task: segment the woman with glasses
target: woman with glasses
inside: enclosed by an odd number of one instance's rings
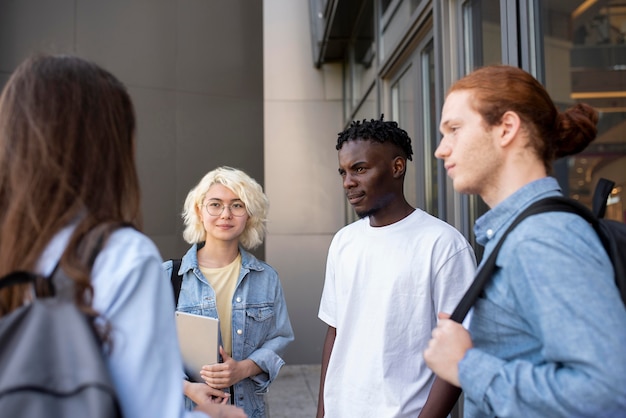
[[[184,204],[183,215],[185,226],[183,237],[192,246],[182,258],[178,274],[183,277],[177,305],[179,311],[218,318],[220,322],[220,363],[205,365],[199,373],[205,383],[184,382],[189,407],[202,400],[206,393],[205,384],[224,391],[218,396],[229,397],[231,403],[243,408],[249,417],[266,417],[264,394],[284,363],[282,356],[287,346],[294,338],[279,277],[274,269],[248,252],[261,244],[266,232],[266,219],[269,203],[260,185],[243,171],[227,167],[220,167],[206,174],[189,193]],[[162,265],[169,278],[172,273],[173,263],[170,259]]]

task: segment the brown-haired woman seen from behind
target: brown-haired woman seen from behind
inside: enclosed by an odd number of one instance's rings
[[[77,290],[76,303],[110,331],[104,336],[110,344],[106,359],[124,417],[180,417],[184,415],[181,380],[182,363],[177,344],[170,285],[163,276],[159,251],[141,231],[139,185],[134,156],[135,117],[132,102],[123,84],[111,74],[97,65],[79,57],[42,55],[28,59],[15,70],[0,96],[0,278],[16,270],[33,271],[47,278],[58,264],[74,282]],[[0,318],[28,301],[30,288],[25,285],[0,290]],[[197,409],[213,417],[243,417],[245,413],[228,405],[205,403]],[[84,261],[83,247],[93,245],[94,237],[103,237],[102,246],[91,269]]]

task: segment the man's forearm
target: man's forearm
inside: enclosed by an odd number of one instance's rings
[[[436,377],[426,402],[418,418],[446,418],[452,410],[458,399],[462,391],[461,389],[448,383],[440,378]]]
[[[324,400],[323,396],[326,373],[331,353],[333,348],[336,335],[336,329],[329,326],[327,332],[324,343],[322,357],[321,370],[319,391],[318,398],[318,404],[316,418],[323,418],[325,413],[324,406]]]

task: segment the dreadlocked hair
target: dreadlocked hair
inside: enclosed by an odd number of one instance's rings
[[[405,130],[401,129],[395,121],[383,121],[384,115],[382,113],[380,119],[376,120],[372,119],[368,121],[364,119],[361,121],[353,121],[347,129],[339,133],[337,142],[336,149],[340,150],[345,142],[352,140],[370,140],[382,143],[389,142],[395,145],[403,151],[405,159],[412,160],[413,153],[410,138]]]

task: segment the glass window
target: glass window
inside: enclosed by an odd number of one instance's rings
[[[366,93],[364,98],[360,104],[354,115],[354,120],[361,120],[366,119],[368,120],[379,117],[380,115],[377,116],[376,103],[376,98],[374,84],[372,84]],[[346,202],[345,207],[345,214],[346,224],[356,221],[358,218],[355,211],[351,205]]]
[[[470,0],[463,3],[462,7],[463,31],[464,70],[466,74],[478,67],[485,65],[502,63],[502,38],[500,20],[500,0]]]
[[[375,84],[371,84],[370,88],[368,89],[366,94],[359,107],[354,115],[353,120],[361,120],[365,119],[369,120],[373,118],[376,119],[380,116],[377,112],[376,99],[376,95],[373,93]]]
[[[605,217],[623,222],[626,221],[626,209],[624,202],[626,195],[626,83],[626,6],[622,1],[610,0],[584,1],[566,1],[544,0],[540,10],[543,33],[543,43],[545,70],[545,85],[557,106],[563,110],[579,102],[585,102],[599,111],[598,135],[595,141],[583,152],[558,162],[554,168],[565,193],[590,207],[594,189],[599,178],[603,177],[614,181],[616,185],[609,200]]]
[[[361,106],[361,102],[364,100],[376,78],[376,67],[374,64],[376,54],[374,26],[374,1],[367,1],[362,3],[357,17],[354,24],[353,32],[348,43],[344,59],[344,113],[348,121],[353,118],[350,116]]]
[[[437,160],[434,155],[439,139],[437,123],[437,113],[435,97],[435,77],[434,70],[435,68],[433,42],[431,40],[421,52],[421,83],[422,111],[423,119],[421,124],[424,141],[424,190],[425,202],[424,209],[435,216],[439,216],[438,209],[438,173]]]
[[[416,152],[415,148],[417,143],[414,131],[416,111],[414,89],[415,91],[415,74],[413,70],[413,65],[409,64],[404,70],[398,79],[392,84],[391,91],[391,104],[392,114],[389,120],[395,120],[403,130],[404,129],[412,140],[412,145],[414,153],[413,160],[408,162],[405,176],[404,189],[405,196],[408,202],[414,207],[418,207],[416,164]]]
[[[392,1],[393,0],[381,0],[381,11],[383,14],[387,11],[389,6]]]
[[[408,162],[404,185],[404,191],[406,199],[412,206],[420,208],[436,216],[438,215],[438,169],[437,160],[433,155],[439,139],[438,130],[436,119],[438,115],[435,98],[435,62],[432,35],[430,31],[416,46],[414,51],[407,60],[389,80],[390,86],[389,94],[390,100],[389,106],[391,111],[390,119],[397,121],[400,127],[405,130],[412,140],[413,160]]]
[[[500,21],[500,0],[469,0],[462,3],[461,12],[463,26],[462,30],[463,48],[463,70],[465,75],[478,67],[485,65],[502,63],[502,31]],[[468,215],[462,219],[461,229],[475,249],[478,260],[482,257],[483,248],[476,243],[472,226],[477,218],[488,210],[487,206],[478,195],[462,196],[463,212]]]

